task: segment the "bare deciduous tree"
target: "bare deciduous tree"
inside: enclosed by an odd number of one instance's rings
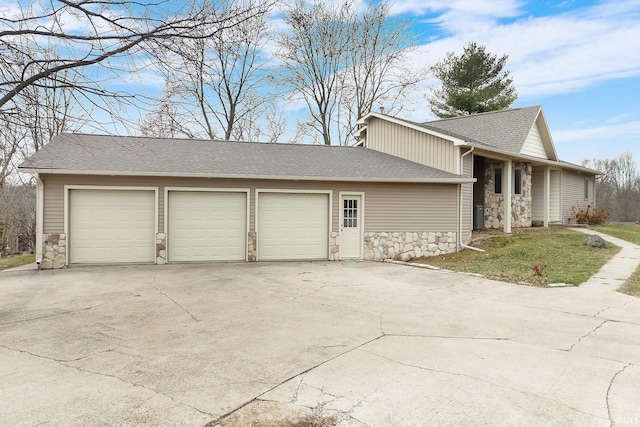
[[[14,253],[21,250],[19,242],[23,241],[27,243],[28,249],[33,250],[35,247],[35,187],[32,185],[7,185],[0,189],[0,255],[5,256],[10,253]]]
[[[614,159],[585,159],[582,164],[599,171],[603,174],[598,178],[596,191],[598,207],[606,210],[610,215],[610,219],[615,221],[632,222],[640,220],[640,176],[631,152],[626,152]]]
[[[135,67],[134,58],[154,51],[165,40],[209,38],[250,18],[266,12],[261,5],[250,3],[224,4],[225,8],[217,8],[214,2],[185,2],[180,9],[176,3],[163,0],[142,2],[131,0],[108,2],[97,0],[85,0],[80,2],[65,0],[55,0],[45,3],[34,0],[27,3],[16,3],[5,8],[0,16],[0,61],[0,109],[4,115],[12,111],[11,100],[25,89],[36,84],[49,89],[54,81],[59,86],[70,86],[85,93],[101,95],[118,95],[101,85],[100,77],[90,77],[88,73],[69,73],[70,80],[60,73],[65,70],[76,71],[83,70],[92,65],[100,65],[108,68]],[[61,56],[51,56],[49,50],[38,46],[57,46]],[[112,61],[119,58],[125,60],[119,64]]]
[[[427,76],[427,69],[411,69],[408,58],[416,41],[411,29],[411,23],[404,19],[390,19],[390,3],[384,1],[375,4],[371,3],[360,17],[356,16],[351,29],[351,46],[347,53],[347,67],[343,75],[341,97],[341,114],[339,127],[340,141],[343,145],[348,143],[356,129],[356,121],[377,107],[381,108],[389,115],[399,114],[408,106],[406,97],[410,92],[414,92]]]
[[[0,168],[0,185],[13,171],[21,157],[41,148],[56,134],[79,128],[89,120],[105,124],[122,122],[126,119],[119,114],[129,106],[140,107],[139,95],[124,91],[115,83],[138,77],[161,46],[180,40],[200,40],[212,37],[255,17],[264,15],[268,9],[263,1],[230,2],[214,0],[199,0],[177,3],[166,0],[148,1],[126,0],[115,2],[95,0],[72,1],[66,0],[27,0],[23,2],[7,2],[0,4],[0,130],[0,146],[2,153]]]
[[[269,128],[260,123],[272,101],[272,96],[266,90],[269,71],[262,51],[267,40],[267,15],[256,15],[233,27],[225,28],[208,38],[176,40],[165,44],[164,49],[158,53],[166,81],[165,98],[174,103],[172,112],[165,108],[164,113],[173,116],[162,121],[181,122],[184,128],[190,128],[193,135],[202,135],[212,139],[258,140]],[[268,9],[272,6],[265,2],[262,7]]]
[[[302,98],[308,107],[310,118],[309,125],[321,135],[323,145],[331,145],[331,130],[335,120],[334,113],[338,104],[340,86],[340,74],[347,65],[347,54],[350,44],[350,27],[355,7],[351,1],[332,6],[320,0],[315,0],[312,5],[300,0],[285,12],[284,20],[289,30],[280,36],[278,42],[280,49],[277,54],[281,61],[284,71],[283,81],[292,89],[293,99]]]
[[[410,70],[404,65],[414,41],[408,21],[390,19],[390,4],[386,2],[368,4],[363,12],[359,14],[355,2],[349,1],[332,6],[319,0],[310,4],[301,0],[286,11],[283,17],[289,31],[280,36],[278,56],[282,63],[283,71],[282,82],[289,87],[293,100],[301,99],[308,107],[310,119],[304,126],[311,126],[320,136],[322,143],[329,145],[337,139],[343,144],[347,144],[355,128],[357,119],[371,111],[376,104],[388,106],[388,111],[393,114],[399,111],[398,101],[426,77],[426,70]]]

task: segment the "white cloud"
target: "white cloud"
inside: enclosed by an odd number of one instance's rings
[[[576,91],[604,80],[640,75],[640,9],[638,0],[623,2],[609,2],[588,8],[575,9],[555,16],[539,17],[520,17],[511,23],[487,25],[488,21],[517,12],[517,3],[507,2],[495,14],[481,13],[477,16],[458,9],[456,1],[435,19],[444,27],[454,31],[448,36],[420,46],[414,56],[416,66],[431,65],[443,57],[449,51],[461,52],[463,46],[472,40],[485,45],[488,51],[498,55],[509,54],[507,67],[511,72],[521,98]],[[467,19],[464,26],[459,25],[458,20]],[[486,10],[479,6],[480,11]]]
[[[611,124],[606,124],[589,128],[571,129],[567,129],[554,132],[553,137],[555,142],[562,142],[560,143],[572,142],[591,141],[596,140],[612,142],[629,142],[640,146],[640,121],[630,121],[630,122]]]
[[[417,16],[440,13],[441,14],[432,21],[437,23],[444,29],[458,29],[470,19],[475,21],[518,16],[521,2],[514,0],[495,0],[489,1],[467,0],[453,0],[446,2],[439,0],[400,0],[393,3],[391,12],[397,15],[404,14],[411,14]]]
[[[623,122],[617,122],[625,116],[607,119],[601,124],[589,127],[583,127],[579,124],[567,129],[553,131],[553,138],[560,158],[575,162],[579,162],[582,158],[614,158],[626,151],[631,152],[636,160],[640,160],[640,120],[634,120]]]

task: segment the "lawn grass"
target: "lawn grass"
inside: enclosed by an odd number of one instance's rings
[[[533,228],[518,231],[511,235],[489,235],[486,239],[473,244],[474,247],[487,250],[483,253],[467,249],[458,253],[426,258],[422,262],[449,270],[481,274],[486,277],[511,282],[542,286],[554,283],[564,283],[576,286],[587,280],[601,268],[619,249],[610,244],[604,249],[592,248],[584,245],[585,235],[571,230],[548,228]]]
[[[609,224],[601,226],[592,226],[591,228],[597,231],[628,241],[637,245],[640,245],[640,227],[635,225],[613,224]],[[640,266],[634,273],[618,291],[637,297],[640,297]]]
[[[35,254],[30,254],[28,255],[24,255],[14,256],[6,258],[0,258],[0,271],[3,270],[20,266],[28,264],[35,262]]]

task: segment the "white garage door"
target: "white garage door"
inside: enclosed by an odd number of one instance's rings
[[[257,231],[258,249],[257,257],[261,260],[328,259],[329,198],[327,194],[267,193],[260,193],[258,203]]]
[[[155,258],[155,192],[138,190],[77,190],[69,190],[69,263],[130,263],[153,262]]]
[[[170,191],[168,205],[168,255],[169,261],[245,260],[247,252],[246,247],[247,238],[246,207],[247,193],[198,191]]]

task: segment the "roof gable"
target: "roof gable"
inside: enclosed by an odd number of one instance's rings
[[[484,148],[490,147],[517,155],[521,154],[522,149],[541,111],[541,106],[533,106],[471,115],[426,122],[421,125],[454,133],[463,136],[471,142],[479,142]]]
[[[521,154],[551,160],[557,161],[558,159],[554,144],[549,130],[543,110],[541,108],[521,150]]]
[[[533,157],[543,158],[547,158],[547,155],[537,123],[534,123],[526,139],[520,152],[521,154],[526,155]]]

